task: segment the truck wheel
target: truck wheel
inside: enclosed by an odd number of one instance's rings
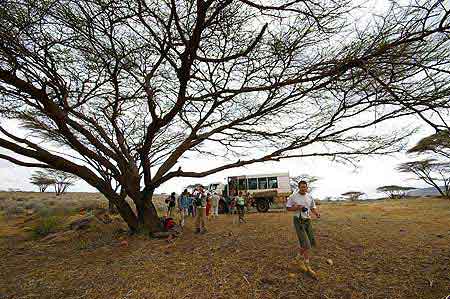
[[[269,201],[265,199],[262,199],[257,201],[256,206],[258,212],[262,212],[264,213],[268,211],[269,209]]]

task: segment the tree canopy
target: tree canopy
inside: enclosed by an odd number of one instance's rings
[[[448,161],[444,162],[439,162],[434,159],[425,159],[421,160],[411,161],[400,164],[397,168],[400,172],[411,173],[415,175],[417,179],[421,180],[429,185],[434,187],[441,195],[450,198],[450,164]]]
[[[358,200],[361,196],[365,194],[364,192],[356,191],[349,191],[344,193],[340,194],[343,196],[344,196],[353,201],[356,200]]]
[[[442,157],[446,159],[450,159],[450,130],[443,130],[436,133],[426,137],[420,140],[415,146],[408,150],[408,153],[423,154],[434,154]]]
[[[30,179],[30,183],[39,187],[39,191],[41,192],[45,192],[47,188],[51,185],[55,184],[55,180],[47,175],[44,171],[40,171],[40,170],[33,173]]]
[[[381,186],[377,188],[377,192],[385,193],[387,195],[391,198],[401,198],[406,196],[406,192],[412,190],[416,189],[417,188],[403,186],[393,185],[387,185],[385,186]]]

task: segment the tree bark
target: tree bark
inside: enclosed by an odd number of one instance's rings
[[[111,204],[115,206],[116,207],[118,212],[122,218],[127,224],[129,228],[132,232],[136,232],[139,228],[139,224],[136,215],[129,205],[125,200],[114,194],[115,195],[105,195],[109,201],[111,207]]]
[[[109,203],[108,210],[110,214],[118,214],[118,210],[117,208],[112,201],[109,201]]]
[[[153,192],[143,195],[138,198],[134,198],[130,196],[133,200],[136,207],[136,214],[132,209],[128,203],[128,202],[118,196],[119,195],[112,194],[108,196],[105,195],[109,201],[109,206],[114,205],[120,215],[127,224],[129,228],[132,232],[136,232],[140,230],[145,230],[152,233],[161,231],[162,227],[158,216],[157,211],[151,200]]]
[[[139,226],[142,230],[143,229],[147,230],[152,233],[161,231],[162,229],[158,215],[156,209],[151,201],[146,201],[141,203],[136,206],[137,209]]]
[[[147,230],[152,233],[162,231],[162,227],[158,215],[157,211],[152,201],[153,190],[147,190],[144,192],[142,192],[139,199],[135,201],[137,210],[139,227],[143,229]]]

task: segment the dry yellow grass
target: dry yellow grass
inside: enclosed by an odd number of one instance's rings
[[[365,298],[369,299],[388,298],[426,298],[441,299],[450,294],[450,201],[441,199],[415,199],[366,203],[321,204],[322,219],[313,221],[319,244],[313,253],[312,266],[319,274],[321,280],[315,281],[301,273],[295,263],[297,240],[291,223],[292,213],[248,214],[246,224],[233,224],[233,217],[224,215],[207,223],[209,232],[201,236],[192,234],[193,220],[189,219],[184,235],[170,246],[162,240],[149,240],[143,236],[128,236],[120,230],[126,227],[118,218],[112,224],[93,227],[58,242],[45,242],[31,239],[20,227],[23,218],[3,220],[0,231],[0,298],[253,298]],[[123,240],[127,240],[128,246],[119,245]],[[332,259],[333,265],[327,264],[327,259]]]

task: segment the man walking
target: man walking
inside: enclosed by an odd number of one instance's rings
[[[306,181],[300,181],[298,184],[299,191],[295,192],[288,198],[286,206],[288,211],[294,211],[299,213],[293,217],[293,221],[300,245],[300,249],[299,254],[303,257],[304,263],[302,262],[300,266],[301,270],[310,274],[312,277],[317,279],[316,273],[311,269],[309,257],[309,250],[316,245],[314,234],[311,221],[311,212],[315,214],[317,218],[320,218],[320,214],[316,207],[314,199],[308,194],[307,195],[308,186]]]
[[[195,190],[193,194],[194,198],[194,204],[196,207],[196,219],[195,223],[196,229],[195,233],[199,233],[203,234],[207,232],[205,225],[206,213],[206,198],[207,196],[204,190],[203,186],[199,186],[196,191]]]

